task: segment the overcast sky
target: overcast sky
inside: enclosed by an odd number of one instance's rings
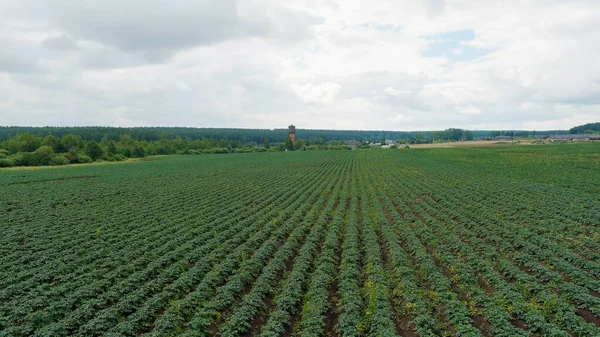
[[[0,0],[0,125],[53,125],[168,126],[278,128],[293,123],[299,128],[421,130],[461,127],[473,129],[564,129],[584,123],[600,121],[600,0],[563,1],[547,0],[514,1],[416,0],[173,0],[165,1],[143,0]]]

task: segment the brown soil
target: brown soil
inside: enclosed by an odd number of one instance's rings
[[[473,326],[477,328],[482,332],[483,336],[493,336],[492,329],[492,325],[482,316],[477,314],[473,316]]]
[[[408,337],[415,337],[419,336],[414,332],[414,325],[412,322],[412,317],[408,315],[404,315],[399,318],[396,322],[396,328],[398,335]]]
[[[495,289],[490,285],[485,282],[482,278],[479,278],[479,283],[480,287],[484,290],[487,295],[491,296],[495,293]]]
[[[332,283],[328,298],[329,305],[325,314],[325,323],[324,336],[337,336],[336,328],[339,318],[339,312],[335,309],[337,309],[337,303],[336,299],[339,291],[338,286],[338,281],[336,277]]]
[[[264,302],[266,306],[261,312],[256,313],[252,321],[251,325],[252,327],[250,331],[242,336],[247,337],[255,336],[259,335],[262,329],[263,325],[267,322],[269,318],[269,314],[275,310],[276,306],[271,299],[270,295]]]
[[[328,305],[327,309],[325,313],[325,325],[324,336],[337,336],[336,329],[335,331],[339,318],[339,313],[337,310],[337,300],[339,292],[339,287],[338,278],[340,271],[340,266],[341,256],[343,248],[343,231],[342,231],[338,241],[338,245],[335,252],[335,263],[336,267],[335,269],[336,277],[332,281],[329,292],[328,297]],[[349,208],[349,202],[346,203],[346,210],[350,209]]]
[[[578,309],[577,308],[576,313],[583,318],[587,322],[593,324],[598,327],[600,327],[600,318],[596,317],[593,313],[588,310],[584,309]]]
[[[519,319],[512,319],[511,322],[514,326],[518,328],[523,330],[527,330],[528,328],[527,324],[523,320]]]

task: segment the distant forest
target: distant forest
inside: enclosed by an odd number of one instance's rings
[[[570,129],[569,132],[571,134],[575,134],[596,133],[600,133],[600,122],[596,122],[598,123],[590,123],[575,127]]]
[[[254,142],[261,143],[266,138],[275,143],[285,141],[287,134],[287,128],[277,129],[247,129],[225,128],[197,128],[175,127],[60,127],[34,127],[0,126],[0,141],[4,141],[24,133],[40,137],[51,135],[62,138],[69,134],[80,137],[87,141],[93,140],[99,142],[103,139],[118,141],[122,135],[129,135],[135,141],[157,141],[163,139],[172,139],[181,138],[187,140],[199,140],[206,139],[239,141],[243,144]],[[396,131],[330,130],[296,129],[297,137],[305,139],[323,139],[327,142],[334,140],[353,141],[363,142],[368,141],[379,141],[387,139],[398,140],[421,137],[430,138],[436,135],[440,135],[444,138],[449,139],[448,130],[461,130],[463,129],[446,129],[446,138],[443,131]],[[534,134],[523,130],[497,131],[474,130],[470,131],[470,137],[476,139],[493,137],[493,134],[500,135],[508,135],[511,131],[517,136],[525,133]],[[555,130],[551,131],[537,131],[537,134],[554,134],[567,133],[567,130]]]
[[[462,140],[489,139],[500,136],[507,137],[537,137],[568,132],[563,130],[547,131],[474,131],[457,128],[452,128],[441,131],[381,131],[296,129],[295,143],[290,140],[287,129],[252,129],[161,127],[25,127],[0,127],[0,167],[23,166],[62,165],[73,163],[87,163],[97,161],[121,161],[130,158],[139,158],[151,155],[188,154],[215,154],[280,151],[344,150],[349,149],[348,142],[354,142],[354,146],[369,148],[372,143],[384,143],[388,140],[408,144],[417,144],[437,142],[450,142]],[[591,130],[600,130],[600,123],[594,123],[570,129],[572,133],[596,132]]]

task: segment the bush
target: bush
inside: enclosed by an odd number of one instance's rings
[[[33,154],[33,161],[28,165],[50,165],[50,161],[55,155],[54,151],[53,151],[52,147],[48,146],[42,146],[36,150]]]
[[[93,162],[92,158],[88,156],[83,154],[78,154],[76,162],[79,163],[91,163]]]
[[[64,156],[60,156],[56,155],[58,156],[53,156],[49,161],[49,165],[66,165],[70,163],[70,161],[66,158]]]
[[[11,167],[15,164],[13,160],[9,158],[1,158],[0,161],[0,168],[3,167]]]
[[[14,166],[30,166],[35,164],[33,164],[34,160],[34,156],[33,153],[25,152],[19,152],[11,157],[14,163]]]
[[[123,156],[125,155],[118,154],[117,155],[113,155],[115,156],[113,157],[115,161],[123,161],[127,160],[127,157]]]
[[[224,154],[229,153],[228,149],[226,148],[212,148],[210,149],[202,150],[202,153],[211,154]]]

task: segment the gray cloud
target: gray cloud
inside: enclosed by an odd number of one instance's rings
[[[51,50],[64,51],[76,50],[79,49],[77,43],[67,36],[65,35],[61,35],[59,36],[55,36],[46,38],[42,43],[44,47]]]
[[[0,72],[15,73],[21,73],[38,72],[39,68],[35,61],[27,58],[22,55],[17,55],[5,53],[0,53]]]
[[[309,1],[181,0],[171,1],[7,0],[0,2],[0,124],[69,125],[167,125],[242,127],[281,127],[293,122],[300,127],[372,129],[424,129],[454,127],[485,128],[567,128],[576,124],[600,119],[600,65],[596,60],[600,52],[599,4],[582,0],[568,3],[537,0],[527,2],[507,1],[501,9],[512,15],[498,17],[498,8],[472,0],[445,5],[443,0],[393,2],[373,0],[368,3],[319,0]],[[427,38],[459,31],[474,32],[467,45],[455,44],[442,45],[438,58],[422,56],[433,42]],[[465,57],[466,47],[491,51],[482,58]],[[543,22],[529,20],[534,14],[548,19]]]
[[[40,68],[34,52],[35,48],[32,46],[6,39],[0,38],[0,44],[3,50],[0,54],[0,72],[13,73],[26,73],[39,72]]]
[[[110,0],[106,1],[62,1],[48,8],[55,23],[78,39],[94,40],[126,50],[167,50],[212,43],[248,33],[260,32],[259,27],[248,26],[237,16],[235,2],[231,0],[169,1],[155,1],[139,0],[129,1]]]

